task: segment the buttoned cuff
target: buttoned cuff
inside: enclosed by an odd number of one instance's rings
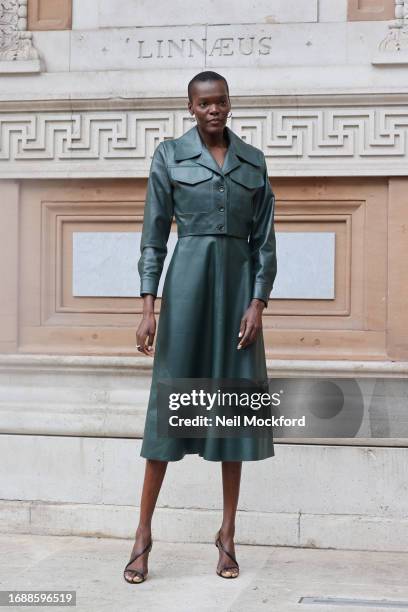
[[[268,306],[268,302],[270,293],[269,286],[268,288],[265,284],[259,283],[255,283],[254,288],[252,294],[252,298],[261,299],[265,304],[265,308],[269,307]]]
[[[146,293],[154,295],[156,297],[157,295],[159,282],[157,280],[149,278],[145,278],[147,279],[141,279],[140,290],[140,297],[141,295]]]

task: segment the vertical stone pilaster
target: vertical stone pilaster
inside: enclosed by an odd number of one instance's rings
[[[405,177],[391,177],[389,185],[388,214],[388,274],[387,351],[389,358],[398,361],[408,361],[408,312],[407,308],[408,294],[408,269],[406,265],[408,254],[406,212],[407,181]]]
[[[11,180],[1,180],[0,185],[0,277],[1,281],[0,320],[0,353],[7,353],[16,352],[18,344],[18,266],[19,258],[18,254],[19,244],[19,185],[17,181]]]

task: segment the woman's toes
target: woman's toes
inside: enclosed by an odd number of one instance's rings
[[[130,570],[130,571],[125,572],[125,576],[128,581],[133,582],[138,582],[136,583],[143,581],[143,578],[139,575]]]
[[[133,579],[133,582],[139,583],[143,581],[143,578],[141,576],[137,575],[135,575]]]
[[[238,574],[239,573],[237,569],[233,568],[229,569],[221,570],[221,574],[225,577],[236,577]]]

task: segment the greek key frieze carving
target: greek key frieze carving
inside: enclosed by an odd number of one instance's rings
[[[184,110],[154,111],[91,111],[61,112],[42,111],[30,113],[0,113],[0,175],[14,176],[25,171],[56,174],[81,175],[88,169],[90,175],[147,176],[154,149],[161,140],[178,137],[193,125]],[[330,173],[339,174],[339,162],[345,174],[350,174],[350,167],[358,167],[370,175],[369,165],[375,164],[377,174],[389,174],[397,162],[407,165],[408,106],[392,106],[382,108],[340,107],[293,109],[239,109],[234,111],[230,127],[246,141],[263,150],[272,171],[289,175],[294,172],[310,174],[324,167]]]

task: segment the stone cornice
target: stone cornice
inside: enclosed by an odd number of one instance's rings
[[[63,375],[72,372],[90,372],[102,374],[104,372],[131,372],[151,375],[154,360],[148,357],[138,356],[114,356],[31,354],[0,354],[0,373],[25,371],[34,373],[49,372],[59,372]],[[268,375],[272,377],[291,376],[325,376],[370,377],[377,376],[393,378],[406,378],[408,374],[408,362],[394,361],[323,360],[285,360],[267,359]]]
[[[408,88],[399,87],[397,92],[381,92],[376,90],[371,92],[355,93],[330,93],[274,95],[231,96],[232,108],[278,108],[284,106],[290,108],[349,106],[363,105],[372,107],[387,105],[408,105]],[[114,97],[102,98],[25,100],[0,100],[0,112],[55,111],[74,111],[97,110],[105,111],[114,110],[182,110],[187,108],[187,97],[140,97],[136,98]]]
[[[133,356],[102,356],[11,354],[2,354],[0,358],[0,433],[7,434],[80,436],[141,438],[143,434],[153,362],[153,358]],[[335,378],[371,379],[382,378],[406,380],[408,372],[408,363],[387,361],[303,360],[268,360],[267,365],[269,378]],[[387,437],[368,437],[316,439],[310,438],[282,438],[282,443],[333,444],[381,446],[408,446],[407,438],[399,438],[401,431],[397,429]],[[398,427],[398,418],[393,418],[392,425]],[[400,385],[393,379],[389,384],[394,384]],[[369,429],[365,429],[365,434],[369,435]]]

